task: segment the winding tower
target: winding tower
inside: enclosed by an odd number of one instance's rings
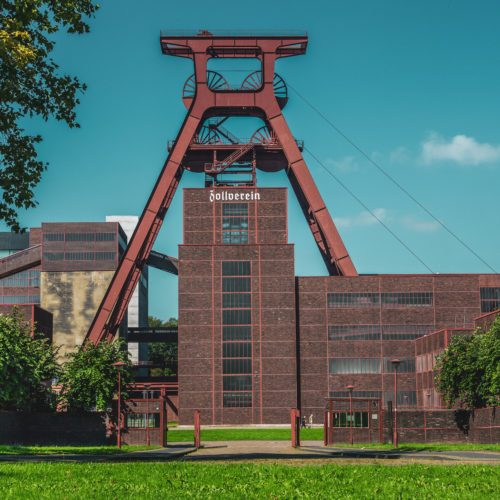
[[[302,143],[294,138],[282,113],[288,99],[286,82],[274,71],[277,58],[297,56],[305,54],[308,41],[307,36],[298,34],[260,35],[236,35],[201,31],[197,34],[162,33],[160,37],[161,51],[166,55],[193,59],[194,72],[187,80],[183,88],[182,97],[187,113],[176,139],[168,144],[169,153],[126,251],[112,280],[87,334],[87,339],[95,343],[114,337],[124,317],[128,304],[140,277],[141,270],[150,256],[154,243],[177,188],[184,170],[203,173],[205,177],[205,186],[215,190],[229,186],[256,187],[256,169],[271,172],[285,169],[329,273],[333,276],[357,276],[356,270],[302,156]],[[214,58],[252,58],[260,61],[260,69],[249,74],[237,88],[232,87],[221,73],[208,69],[208,61]],[[224,127],[226,120],[234,116],[251,116],[261,118],[265,125],[258,129],[249,139],[241,140]]]

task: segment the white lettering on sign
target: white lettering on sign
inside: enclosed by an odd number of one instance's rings
[[[219,191],[210,190],[209,198],[210,202],[219,201],[249,201],[260,200],[260,193],[256,191],[244,192],[237,192],[221,190]]]

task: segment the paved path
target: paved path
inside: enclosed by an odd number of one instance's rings
[[[156,462],[177,459],[196,450],[192,445],[184,444],[178,444],[170,445],[166,448],[110,454],[55,454],[35,455],[31,454],[27,455],[0,455],[0,463],[3,462],[139,462],[152,461]]]
[[[377,450],[369,449],[324,447],[322,441],[303,441],[301,448],[291,448],[289,441],[228,441],[226,442],[207,442],[198,450],[184,457],[184,461],[227,461],[264,459],[281,460],[285,459],[292,460],[296,459],[303,460],[317,459],[328,460],[354,460],[358,461],[367,460],[385,460],[411,462],[423,462],[436,461],[450,463],[479,463],[500,464],[500,453],[483,451],[452,451],[440,452],[430,451],[410,452],[398,450]]]

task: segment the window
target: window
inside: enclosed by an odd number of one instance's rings
[[[247,325],[251,324],[251,309],[230,309],[228,310],[223,310],[223,317],[222,317],[224,325],[238,325],[242,324]]]
[[[250,307],[251,299],[251,294],[232,293],[228,294],[223,294],[223,308],[239,308]]]
[[[400,363],[397,369],[397,373],[404,373],[415,372],[415,358],[400,358]],[[384,373],[394,373],[394,366],[391,360],[395,358],[392,357],[390,358],[384,358]]]
[[[376,358],[334,358],[329,360],[330,374],[356,374],[379,373],[381,372],[381,364],[380,359]]]
[[[413,292],[391,293],[354,293],[346,292],[344,293],[328,293],[327,299],[328,307],[333,308],[360,307],[373,307],[377,306],[381,303],[383,307],[419,307],[432,306],[433,302],[433,292]]]
[[[248,244],[248,229],[249,225],[248,220],[248,204],[234,203],[222,203],[222,243],[227,244]]]
[[[116,234],[112,232],[109,232],[105,233],[96,233],[95,236],[96,241],[115,241],[116,235]]]
[[[237,342],[227,342],[223,344],[223,358],[238,358],[242,357],[247,358],[251,357],[252,353],[252,347],[251,343]]]
[[[49,261],[55,261],[64,260],[64,253],[62,252],[44,252],[44,259],[48,260]]]
[[[95,260],[114,260],[116,257],[116,252],[95,252]]]
[[[352,427],[365,428],[369,427],[368,412],[353,411],[352,414],[349,412],[337,412],[333,413],[333,427],[351,427],[351,418],[352,420]]]
[[[94,252],[66,252],[65,255],[65,260],[72,260],[85,261],[94,260]]]
[[[9,276],[4,278],[0,279],[0,287],[40,287],[40,270],[30,270],[28,271],[23,271]]]
[[[382,395],[382,391],[352,391],[352,398],[376,398],[380,399]],[[330,391],[330,397],[335,398],[347,398],[350,396],[349,391]]]
[[[223,378],[223,391],[251,391],[252,387],[252,379],[251,375],[238,375],[226,376],[226,374]]]
[[[328,293],[327,299],[329,308],[358,307],[371,307],[378,306],[379,302],[379,293]]]
[[[250,262],[246,261],[227,261],[222,263],[222,276],[250,276]]]
[[[500,309],[500,287],[484,287],[480,289],[481,309],[481,313],[488,313]]]
[[[0,304],[36,304],[40,303],[40,295],[0,295]]]
[[[381,293],[383,307],[404,307],[411,306],[413,307],[432,306],[433,302],[433,296],[432,292],[406,292],[402,293]]]
[[[60,232],[55,232],[51,233],[44,233],[44,241],[52,242],[53,241],[64,241],[64,233]]]
[[[382,325],[382,336],[383,340],[412,340],[423,336],[435,330],[435,325]]]
[[[82,242],[89,241],[94,241],[95,239],[95,233],[91,232],[88,232],[84,233],[66,233],[66,238],[65,236],[66,241],[78,241],[76,242],[84,241]]]
[[[222,371],[223,375],[223,406],[227,408],[252,407],[252,355],[251,332],[251,281],[248,277],[251,273],[251,265],[249,261],[227,261],[222,263],[222,287],[223,359]]]
[[[252,362],[251,358],[246,358],[242,359],[223,359],[223,374],[247,374],[251,373],[251,366]]]
[[[223,405],[225,408],[238,407],[252,407],[252,392],[223,392]]]
[[[381,329],[380,325],[329,325],[328,330],[329,340],[380,340],[381,334]]]
[[[224,325],[223,328],[223,341],[232,341],[251,340],[251,326],[238,326],[234,325],[228,326]]]
[[[127,419],[126,424],[128,428],[160,428],[160,414],[156,413],[148,413],[150,414],[142,413],[127,413]]]

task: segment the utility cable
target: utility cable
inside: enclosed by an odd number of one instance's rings
[[[287,85],[304,103],[314,111],[347,142],[355,149],[369,162],[375,167],[388,179],[413,201],[418,206],[425,212],[444,229],[457,241],[480,261],[494,273],[499,272],[486,261],[444,223],[419,201],[405,188],[374,160],[360,147],[352,140],[315,106],[310,102],[296,89],[287,82]]]
[[[434,274],[434,271],[428,266],[424,260],[420,257],[393,231],[364,203],[361,199],[328,168],[307,148],[305,146],[304,149],[326,172],[351,196],[375,219],[412,255],[431,273]]]

